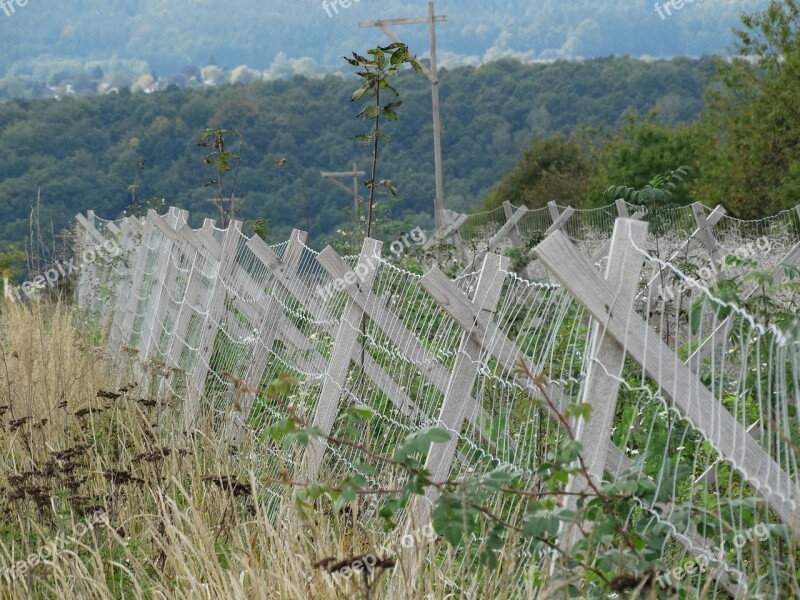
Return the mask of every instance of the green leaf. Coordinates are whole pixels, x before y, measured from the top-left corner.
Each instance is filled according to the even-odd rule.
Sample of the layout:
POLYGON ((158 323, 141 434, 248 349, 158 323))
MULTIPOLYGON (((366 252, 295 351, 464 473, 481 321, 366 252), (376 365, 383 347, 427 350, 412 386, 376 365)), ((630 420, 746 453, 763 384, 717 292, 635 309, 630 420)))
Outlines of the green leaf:
POLYGON ((395 450, 394 455, 394 460, 401 462, 407 459, 414 454, 421 454, 427 452, 432 443, 442 443, 450 440, 450 434, 445 430, 440 428, 430 427, 410 434, 395 450))
POLYGON ((374 415, 374 411, 368 406, 364 405, 358 405, 349 409, 349 411, 358 415, 364 419, 364 420, 368 420, 374 415))
POLYGON ((355 469, 369 476, 377 475, 377 468, 373 465, 366 462, 362 460, 356 460, 353 465, 355 469))
POLYGON ((364 85, 353 93, 351 101, 359 101, 370 89, 368 85, 364 85))
POLYGON ((284 438, 297 430, 296 421, 292 418, 287 418, 279 421, 269 428, 270 435, 275 441, 279 442, 284 438))
POLYGON ((382 80, 379 85, 379 86, 383 91, 391 93, 396 96, 400 96, 396 89, 389 84, 387 80, 382 80))
POLYGON ((408 60, 408 51, 407 46, 403 45, 398 47, 391 56, 390 63, 393 65, 398 65, 403 63, 408 60))
POLYGON ((705 301, 705 297, 701 297, 692 304, 689 310, 689 323, 692 334, 696 334, 702 321, 703 307, 705 301))
POLYGON ((792 264, 782 263, 778 266, 783 269, 785 277, 788 279, 800 279, 800 269, 792 264))
POLYGON ((464 504, 463 499, 449 494, 443 494, 437 501, 431 515, 436 532, 441 534, 451 546, 458 546, 465 535, 471 533, 476 526, 474 511, 470 511, 464 504))

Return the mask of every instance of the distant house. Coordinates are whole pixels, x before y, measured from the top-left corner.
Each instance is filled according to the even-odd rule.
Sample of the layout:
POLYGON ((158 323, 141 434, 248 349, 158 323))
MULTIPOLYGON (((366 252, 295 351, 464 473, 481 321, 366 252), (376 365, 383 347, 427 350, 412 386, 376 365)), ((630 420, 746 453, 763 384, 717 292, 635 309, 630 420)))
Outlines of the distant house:
POLYGON ((64 86, 47 86, 47 89, 51 95, 54 99, 58 100, 65 96, 75 96, 75 92, 72 84, 67 84, 64 86))

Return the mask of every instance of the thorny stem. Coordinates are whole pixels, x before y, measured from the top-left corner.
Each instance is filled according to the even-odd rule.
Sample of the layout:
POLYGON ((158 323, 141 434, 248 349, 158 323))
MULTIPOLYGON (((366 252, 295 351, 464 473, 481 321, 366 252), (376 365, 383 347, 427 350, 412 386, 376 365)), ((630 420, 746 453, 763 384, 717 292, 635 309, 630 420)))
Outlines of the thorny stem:
MULTIPOLYGON (((319 434, 320 438, 333 445, 347 447, 355 450, 374 461, 398 467, 419 477, 423 484, 442 490, 448 486, 458 488, 467 482, 450 480, 443 482, 431 481, 426 471, 408 465, 369 450, 366 445, 324 434, 319 434)), ((573 495, 581 497, 598 497, 603 503, 604 513, 614 515, 614 506, 610 498, 598 488, 590 474, 582 455, 578 452, 579 472, 584 478, 593 493, 577 492, 533 493, 503 488, 503 492, 527 498, 561 495, 573 495)), ((565 430, 571 442, 577 441, 569 423, 550 398, 541 378, 533 375, 523 358, 518 361, 520 371, 530 380, 544 399, 550 410, 565 430)), ((469 501, 465 504, 476 509, 493 521, 502 525, 509 530, 522 531, 522 529, 509 523, 482 506, 469 501)), ((275 394, 267 396, 284 407, 298 426, 302 428, 309 428, 307 422, 297 414, 295 409, 275 394)), ((223 370, 220 375, 231 379, 240 390, 258 394, 260 390, 249 385, 241 379, 223 370)), ((630 549, 638 558, 642 558, 626 531, 616 523, 616 530, 630 549)), ((367 490, 359 489, 356 493, 360 495, 376 495, 397 493, 401 490, 367 490)), ((296 487, 307 487, 306 483, 284 480, 265 480, 265 482, 289 485, 296 487)), ((566 552, 542 539, 549 546, 563 554, 566 552)), ((330 491, 341 491, 340 489, 331 487, 330 491)), ((588 570, 597 571, 587 564, 588 570)))
MULTIPOLYGON (((541 395, 551 411, 564 428, 571 442, 577 442, 577 440, 569 423, 550 398, 541 378, 533 375, 524 359, 520 357, 518 361, 519 368, 534 385, 541 395)), ((614 514, 615 508, 610 498, 597 487, 580 451, 576 456, 579 463, 579 471, 596 497, 602 501, 606 514, 614 514)), ((640 560, 642 557, 625 530, 616 523, 616 529, 627 545, 640 560)))

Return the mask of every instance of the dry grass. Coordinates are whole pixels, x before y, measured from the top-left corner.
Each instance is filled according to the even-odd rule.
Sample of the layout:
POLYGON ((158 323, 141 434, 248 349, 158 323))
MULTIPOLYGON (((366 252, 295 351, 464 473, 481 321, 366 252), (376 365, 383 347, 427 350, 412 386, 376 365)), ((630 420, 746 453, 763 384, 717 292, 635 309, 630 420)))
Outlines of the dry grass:
MULTIPOLYGON (((359 579, 335 579, 313 564, 328 556, 338 560, 376 549, 387 540, 354 524, 346 512, 337 514, 325 506, 309 521, 293 505, 290 491, 266 487, 258 478, 265 457, 245 445, 235 452, 206 425, 189 435, 182 433, 177 403, 169 399, 145 400, 138 393, 144 382, 129 381, 115 386, 99 333, 84 323, 78 327, 69 307, 44 305, 30 308, 7 304, 0 319, 0 559, 0 598, 352 598, 365 596, 359 579), (33 566, 20 567, 20 562, 36 555, 33 566)), ((505 597, 502 570, 489 577, 455 571, 458 582, 440 574, 460 558, 451 551, 437 567, 424 569, 415 594, 406 593, 403 578, 385 573, 371 591, 371 598, 505 597)))
MULTIPOLYGON (((248 460, 230 452, 223 442, 209 435, 185 436, 174 427, 172 406, 140 400, 135 383, 113 390, 104 352, 86 343, 76 330, 67 309, 60 306, 29 309, 9 305, 0 321, 0 412, 0 485, 3 501, 0 516, 0 586, 2 598, 107 598, 111 597, 184 598, 284 598, 327 597, 335 593, 323 572, 310 568, 320 549, 312 531, 289 511, 276 517, 266 513, 268 504, 248 460), (30 569, 13 567, 32 554, 41 554, 42 560, 30 569), (105 516, 86 532, 81 525, 93 522, 99 510, 105 516)), ((330 532, 320 531, 321 540, 330 532)))

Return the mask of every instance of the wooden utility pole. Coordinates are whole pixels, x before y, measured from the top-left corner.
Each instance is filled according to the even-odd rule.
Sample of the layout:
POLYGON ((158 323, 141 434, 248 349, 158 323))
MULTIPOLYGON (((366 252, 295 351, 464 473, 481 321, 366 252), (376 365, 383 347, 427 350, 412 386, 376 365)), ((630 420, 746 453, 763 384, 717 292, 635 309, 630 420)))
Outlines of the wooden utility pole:
POLYGON ((352 171, 348 172, 320 172, 321 176, 329 181, 338 188, 348 193, 352 191, 354 202, 354 219, 358 220, 359 216, 359 209, 360 203, 365 201, 358 192, 359 186, 358 178, 365 176, 366 172, 357 170, 357 163, 352 163, 352 171), (339 177, 353 177, 353 185, 352 190, 335 179, 339 177))
POLYGON ((359 27, 378 27, 395 43, 401 42, 389 28, 389 26, 428 23, 431 55, 429 68, 422 64, 423 72, 432 83, 432 97, 435 173, 436 193, 434 205, 436 227, 441 228, 444 224, 444 199, 441 146, 441 129, 438 70, 436 56, 436 39, 435 22, 447 20, 445 15, 435 15, 434 2, 428 2, 428 17, 369 21, 360 22, 359 27))

